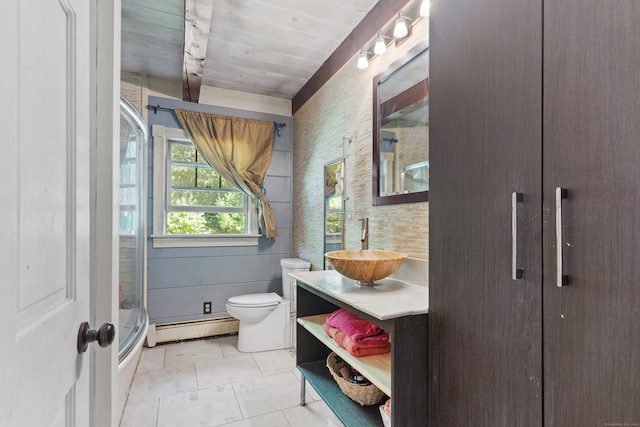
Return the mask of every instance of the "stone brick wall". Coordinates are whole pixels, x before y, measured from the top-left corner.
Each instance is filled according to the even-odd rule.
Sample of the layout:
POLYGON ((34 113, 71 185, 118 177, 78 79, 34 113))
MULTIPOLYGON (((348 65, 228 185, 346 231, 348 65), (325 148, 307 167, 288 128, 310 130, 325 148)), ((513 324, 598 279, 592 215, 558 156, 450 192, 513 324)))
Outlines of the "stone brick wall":
POLYGON ((324 165, 344 155, 346 159, 345 249, 360 249, 361 224, 359 218, 369 218, 369 248, 402 251, 415 258, 428 259, 428 202, 385 206, 372 206, 372 129, 373 123, 372 96, 372 79, 418 43, 428 38, 428 21, 423 19, 416 22, 412 30, 412 37, 398 46, 389 46, 386 54, 372 59, 367 69, 359 70, 355 67, 357 54, 311 98, 307 103, 294 114, 293 179, 293 256, 309 260, 315 269, 323 269, 324 238, 323 223, 323 173, 324 165))
POLYGON ((143 87, 144 81, 141 75, 133 73, 123 72, 121 76, 120 91, 121 95, 124 95, 134 106, 139 112, 143 112, 143 87))

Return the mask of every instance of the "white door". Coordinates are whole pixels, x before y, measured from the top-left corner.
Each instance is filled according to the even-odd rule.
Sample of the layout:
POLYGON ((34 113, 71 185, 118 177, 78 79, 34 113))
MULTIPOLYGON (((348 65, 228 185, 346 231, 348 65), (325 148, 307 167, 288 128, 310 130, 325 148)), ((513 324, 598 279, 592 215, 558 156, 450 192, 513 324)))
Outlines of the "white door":
POLYGON ((91 33, 92 2, 86 0, 4 0, 0 17, 0 94, 3 108, 0 117, 0 258, 0 426, 40 427, 45 426, 89 426, 92 422, 90 397, 95 388, 91 380, 93 368, 92 351, 103 351, 94 343, 85 354, 78 354, 77 335, 81 321, 90 321, 91 251, 91 177, 94 171, 90 158, 94 124, 91 117, 96 98, 95 84, 95 38, 91 33))

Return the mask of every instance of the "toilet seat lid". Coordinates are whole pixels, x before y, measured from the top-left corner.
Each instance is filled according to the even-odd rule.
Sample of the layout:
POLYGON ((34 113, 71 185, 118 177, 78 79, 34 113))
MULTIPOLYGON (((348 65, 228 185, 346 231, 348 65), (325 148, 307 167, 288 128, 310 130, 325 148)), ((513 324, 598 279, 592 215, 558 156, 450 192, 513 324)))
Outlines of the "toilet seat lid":
POLYGON ((277 293, 271 292, 269 293, 263 293, 249 294, 234 296, 228 299, 228 303, 235 306, 250 307, 262 307, 275 305, 279 303, 282 299, 277 293))
POLYGON ((282 267, 290 268, 292 269, 309 270, 311 263, 302 259, 298 258, 285 258, 280 261, 282 267))

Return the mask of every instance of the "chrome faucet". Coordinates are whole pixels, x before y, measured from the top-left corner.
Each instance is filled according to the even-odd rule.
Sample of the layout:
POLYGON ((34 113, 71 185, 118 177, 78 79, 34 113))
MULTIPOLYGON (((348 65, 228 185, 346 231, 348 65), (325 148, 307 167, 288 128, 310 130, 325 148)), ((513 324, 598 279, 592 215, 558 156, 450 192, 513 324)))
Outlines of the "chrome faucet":
POLYGON ((369 224, 369 219, 367 218, 363 218, 359 220, 362 221, 362 233, 361 242, 362 246, 361 249, 364 250, 368 250, 368 246, 369 224))

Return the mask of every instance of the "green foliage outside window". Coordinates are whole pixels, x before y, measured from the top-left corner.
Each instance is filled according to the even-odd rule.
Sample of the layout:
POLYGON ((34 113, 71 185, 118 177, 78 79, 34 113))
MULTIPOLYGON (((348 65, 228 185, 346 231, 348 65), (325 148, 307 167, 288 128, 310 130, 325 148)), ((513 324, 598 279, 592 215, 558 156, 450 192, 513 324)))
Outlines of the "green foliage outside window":
POLYGON ((342 229, 342 214, 327 214, 326 219, 326 228, 327 226, 326 233, 340 233, 342 229))
POLYGON ((171 146, 171 160, 174 162, 178 162, 197 163, 203 165, 209 165, 204 158, 195 148, 192 143, 172 143, 171 146))
POLYGON ((175 189, 171 191, 171 205, 176 206, 205 207, 242 207, 244 203, 243 195, 239 192, 235 191, 219 191, 175 189))
POLYGON ((343 209, 343 199, 341 195, 336 195, 326 199, 327 208, 326 221, 326 233, 341 233, 342 229, 343 209))
POLYGON ((206 223, 210 228, 210 230, 215 230, 216 233, 231 234, 244 234, 246 231, 246 220, 244 214, 232 213, 204 213, 206 223))
POLYGON ((197 212, 169 212, 167 215, 167 225, 166 230, 167 234, 202 234, 206 232, 206 228, 203 213, 197 212))
POLYGON ((171 209, 167 214, 167 221, 166 230, 167 234, 245 234, 247 230, 247 217, 244 206, 245 196, 236 189, 216 171, 210 167, 206 161, 192 144, 180 143, 172 143, 171 148, 171 209), (225 212, 225 210, 241 210, 241 212, 225 212), (180 207, 189 208, 181 212, 180 207), (221 211, 212 212, 215 208, 221 211))
POLYGON ((331 211, 340 211, 344 210, 342 205, 343 201, 342 196, 333 196, 335 197, 330 197, 328 200, 328 209, 331 211))
POLYGON ((246 219, 245 214, 233 213, 215 213, 193 212, 169 212, 167 215, 167 234, 244 234, 246 231, 246 219))

